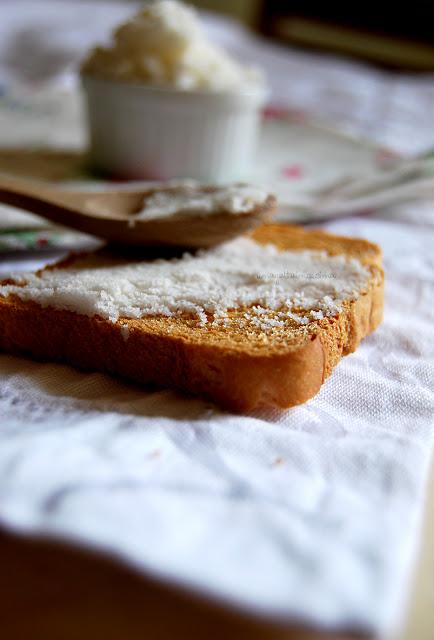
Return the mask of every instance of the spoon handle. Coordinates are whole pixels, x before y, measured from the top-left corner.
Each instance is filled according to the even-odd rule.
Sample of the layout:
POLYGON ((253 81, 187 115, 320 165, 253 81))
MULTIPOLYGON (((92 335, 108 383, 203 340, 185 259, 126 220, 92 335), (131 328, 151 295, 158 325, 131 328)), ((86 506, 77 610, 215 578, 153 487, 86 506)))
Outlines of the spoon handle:
POLYGON ((73 202, 69 202, 67 193, 58 189, 31 181, 0 176, 0 203, 30 212, 57 224, 92 233, 89 228, 92 218, 74 207, 73 202))
POLYGON ((45 218, 44 211, 45 203, 52 202, 56 202, 56 191, 63 201, 63 193, 55 188, 40 183, 36 181, 0 175, 0 202, 35 213, 45 218))

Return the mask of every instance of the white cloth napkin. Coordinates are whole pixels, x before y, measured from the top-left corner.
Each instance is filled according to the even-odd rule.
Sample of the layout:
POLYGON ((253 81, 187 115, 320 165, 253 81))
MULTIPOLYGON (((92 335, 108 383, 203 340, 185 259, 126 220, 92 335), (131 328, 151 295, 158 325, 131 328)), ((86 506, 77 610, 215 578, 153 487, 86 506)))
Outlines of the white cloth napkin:
MULTIPOLYGON (((0 355, 0 524, 27 533, 43 533, 107 550, 142 571, 262 615, 338 629, 351 628, 380 633, 397 628, 405 606, 418 539, 434 432, 434 356, 433 325, 434 274, 432 252, 434 244, 434 205, 427 203, 385 211, 375 216, 343 219, 326 226, 334 232, 365 237, 382 245, 385 254, 386 303, 384 324, 354 353, 343 360, 315 399, 288 412, 262 411, 245 417, 221 412, 208 403, 165 390, 151 392, 99 374, 81 373, 70 368, 0 355)), ((319 72, 316 58, 258 44, 273 80, 276 93, 290 69, 294 95, 330 116, 332 100, 316 102, 332 84, 341 91, 357 91, 366 97, 374 86, 385 97, 393 80, 386 76, 348 63, 324 61, 319 72)), ((411 94, 412 114, 426 109, 426 120, 415 120, 425 140, 434 139, 433 111, 425 108, 433 87, 425 81, 403 79, 394 81, 411 94)), ((412 144, 397 101, 389 100, 389 126, 400 132, 395 140, 412 144)), ((357 129, 361 121, 351 99, 347 105, 347 120, 357 129)), ((242 39, 235 41, 230 27, 221 35, 241 50, 242 39)), ((2 258, 1 271, 18 267, 2 258)), ((334 110, 344 108, 338 94, 334 110)), ((56 6, 68 3, 29 3, 56 6)))
POLYGON ((383 245, 387 277, 385 321, 356 353, 344 359, 315 399, 288 412, 264 412, 244 417, 220 412, 206 403, 168 391, 153 392, 132 387, 99 374, 79 373, 65 366, 35 363, 2 355, 0 359, 0 522, 11 528, 60 536, 109 550, 140 569, 260 613, 335 628, 359 628, 365 631, 388 631, 399 622, 417 543, 434 428, 433 259, 434 227, 378 220, 352 219, 331 224, 332 231, 367 237, 383 245))

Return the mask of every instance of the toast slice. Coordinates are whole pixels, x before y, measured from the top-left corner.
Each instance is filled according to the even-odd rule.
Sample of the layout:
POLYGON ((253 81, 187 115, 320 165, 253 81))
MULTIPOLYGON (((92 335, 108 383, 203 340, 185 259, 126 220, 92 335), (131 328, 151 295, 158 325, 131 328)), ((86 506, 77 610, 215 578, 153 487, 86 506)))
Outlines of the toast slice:
MULTIPOLYGON (((230 410, 245 412, 264 406, 286 408, 305 402, 316 394, 342 356, 354 351, 362 339, 376 328, 382 319, 384 278, 379 247, 364 240, 345 238, 288 225, 270 224, 253 231, 249 238, 262 247, 272 245, 280 252, 297 252, 296 260, 312 252, 328 257, 344 256, 344 260, 356 264, 368 274, 362 288, 341 301, 338 310, 321 311, 297 309, 284 313, 278 305, 265 310, 250 302, 228 309, 224 319, 209 317, 204 320, 186 313, 167 315, 156 313, 136 318, 123 316, 108 318, 76 307, 79 312, 62 307, 45 291, 43 300, 27 298, 26 290, 29 286, 25 279, 4 281, 0 287, 0 350, 10 353, 27 355, 41 360, 66 362, 82 369, 111 373, 142 383, 174 388, 205 397, 230 410)), ((84 267, 128 263, 125 258, 113 257, 104 252, 85 257, 72 257, 47 269, 57 273, 75 268, 71 287, 84 267)))

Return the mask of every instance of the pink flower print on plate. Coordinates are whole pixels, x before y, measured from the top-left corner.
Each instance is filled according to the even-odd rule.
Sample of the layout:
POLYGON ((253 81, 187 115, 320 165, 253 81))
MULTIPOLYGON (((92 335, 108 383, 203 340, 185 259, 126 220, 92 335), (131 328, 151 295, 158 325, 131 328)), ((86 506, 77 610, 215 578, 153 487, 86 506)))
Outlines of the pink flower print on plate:
POLYGON ((282 168, 281 172, 284 177, 291 180, 299 180, 303 175, 303 170, 300 164, 292 164, 286 166, 282 168))

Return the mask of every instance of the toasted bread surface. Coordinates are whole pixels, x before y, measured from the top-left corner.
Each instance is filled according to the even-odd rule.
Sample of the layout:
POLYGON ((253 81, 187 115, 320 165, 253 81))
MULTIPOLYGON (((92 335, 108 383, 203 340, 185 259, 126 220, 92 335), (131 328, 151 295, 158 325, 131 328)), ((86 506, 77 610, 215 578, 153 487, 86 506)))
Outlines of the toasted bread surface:
POLYGON ((317 393, 325 379, 343 356, 355 350, 363 337, 372 332, 381 320, 383 309, 383 277, 380 247, 363 240, 341 237, 288 225, 268 224, 252 232, 252 238, 259 243, 272 243, 281 249, 325 251, 331 255, 343 254, 356 258, 370 269, 371 277, 368 286, 356 300, 344 302, 338 315, 300 325, 295 322, 265 332, 258 328, 248 328, 236 321, 247 309, 240 308, 229 312, 229 326, 200 325, 194 317, 149 316, 138 319, 122 318, 114 323, 99 317, 90 317, 49 307, 43 308, 33 302, 23 301, 15 296, 0 299, 0 349, 7 352, 32 356, 38 359, 65 362, 83 369, 107 372, 143 383, 176 388, 206 397, 231 410, 248 411, 264 405, 285 408, 304 402, 317 393))

